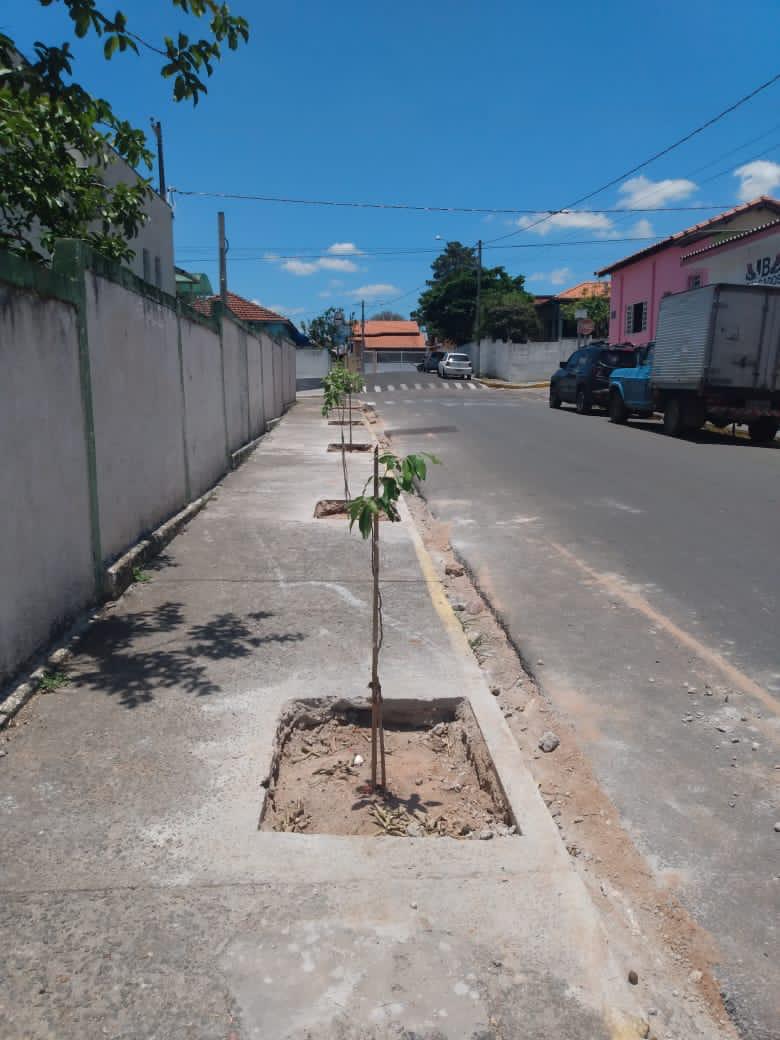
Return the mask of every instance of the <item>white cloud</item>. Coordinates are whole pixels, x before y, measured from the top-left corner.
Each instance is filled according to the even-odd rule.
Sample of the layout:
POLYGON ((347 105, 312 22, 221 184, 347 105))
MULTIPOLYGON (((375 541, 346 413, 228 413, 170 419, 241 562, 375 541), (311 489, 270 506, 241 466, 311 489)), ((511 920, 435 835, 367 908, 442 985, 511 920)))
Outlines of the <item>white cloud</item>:
POLYGON ((637 209, 662 206, 670 202, 683 200, 698 190, 696 183, 685 178, 659 180, 654 182, 641 174, 626 181, 618 188, 621 204, 631 209, 637 209))
POLYGON ((733 174, 741 180, 738 192, 738 198, 740 202, 747 202, 759 196, 772 193, 780 184, 780 164, 767 160, 755 160, 734 170, 733 174))
POLYGON ((629 234, 633 237, 655 237, 655 232, 652 224, 647 218, 641 218, 629 228, 629 234))
POLYGON ((319 268, 318 262, 303 261, 296 259, 290 259, 282 263, 282 269, 297 276, 307 276, 316 272, 319 268))
POLYGON ((318 296, 321 298, 326 299, 331 298, 332 294, 329 290, 319 291, 318 296))
POLYGON ((396 286, 386 283, 376 283, 362 286, 350 291, 349 295, 355 298, 373 299, 388 295, 396 295, 401 292, 396 286))
POLYGON ((530 281, 547 282, 556 286, 562 285, 571 279, 572 272, 570 268, 566 267, 561 267, 548 272, 537 272, 531 275, 528 280, 530 281))
MULTIPOLYGON (((309 260, 293 258, 281 262, 281 268, 286 271, 297 276, 309 276, 321 270, 331 270, 347 272, 354 272, 358 270, 357 265, 350 260, 336 257, 322 257, 317 259, 309 260)), ((280 259, 272 254, 266 254, 266 259, 275 260, 280 259)))
POLYGON ((335 255, 344 254, 358 254, 362 252, 353 242, 336 242, 328 247, 327 252, 335 255))
POLYGON ((329 287, 333 288, 337 288, 342 287, 344 283, 342 279, 330 279, 328 283, 329 287))
POLYGON ((594 231, 600 238, 613 228, 613 222, 607 215, 588 211, 570 211, 551 214, 542 212, 518 218, 516 226, 531 231, 536 234, 544 236, 555 230, 566 229, 582 229, 594 231))
MULTIPOLYGON (((272 304, 268 308, 276 313, 287 317, 291 317, 306 313, 306 308, 302 307, 285 307, 284 305, 272 304)), ((266 306, 255 300, 254 302, 262 306, 266 306)))
POLYGON ((357 266, 353 261, 346 259, 323 257, 316 262, 321 269, 349 272, 353 272, 358 270, 357 266))

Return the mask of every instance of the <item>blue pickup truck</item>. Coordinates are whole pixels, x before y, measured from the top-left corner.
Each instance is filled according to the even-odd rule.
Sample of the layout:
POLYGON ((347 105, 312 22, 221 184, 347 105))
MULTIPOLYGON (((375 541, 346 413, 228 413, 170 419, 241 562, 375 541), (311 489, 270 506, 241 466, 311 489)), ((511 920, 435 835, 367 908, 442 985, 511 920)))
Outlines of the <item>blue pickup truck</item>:
POLYGON ((635 367, 614 369, 610 376, 608 407, 609 418, 613 423, 624 424, 631 415, 643 418, 649 418, 654 414, 654 408, 651 384, 651 378, 654 344, 651 343, 637 350, 635 367))

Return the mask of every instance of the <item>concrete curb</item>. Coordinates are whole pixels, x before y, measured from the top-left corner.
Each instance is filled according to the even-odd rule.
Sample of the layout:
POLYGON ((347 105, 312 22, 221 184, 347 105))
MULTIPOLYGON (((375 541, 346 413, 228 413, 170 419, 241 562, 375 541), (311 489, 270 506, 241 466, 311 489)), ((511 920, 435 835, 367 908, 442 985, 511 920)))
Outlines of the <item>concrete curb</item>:
POLYGON ((41 681, 47 673, 51 672, 64 665, 73 655, 76 645, 98 615, 93 611, 79 619, 67 629, 57 642, 55 649, 46 651, 44 656, 40 655, 34 659, 42 662, 26 672, 25 677, 11 687, 11 692, 0 704, 0 731, 4 728, 9 722, 40 688, 41 681))
MULTIPOLYGON (((236 470, 247 459, 260 443, 266 434, 264 433, 241 447, 231 454, 231 471, 236 470)), ((272 428, 269 422, 268 431, 272 428)))
MULTIPOLYGON (((101 607, 91 609, 76 620, 54 643, 54 650, 49 646, 32 658, 32 665, 25 668, 23 677, 10 686, 10 692, 0 703, 0 731, 4 728, 7 724, 40 688, 41 681, 46 674, 62 667, 72 656, 77 643, 100 614, 101 607)), ((159 527, 148 537, 134 546, 104 572, 104 594, 106 600, 116 600, 133 582, 133 571, 157 555, 207 504, 215 492, 214 487, 159 527)))
POLYGON ((475 380, 488 388, 495 389, 528 389, 547 388, 550 380, 537 382, 519 383, 512 383, 495 379, 482 377, 475 380))
POLYGON ((173 517, 160 526, 148 537, 135 545, 106 570, 104 587, 107 598, 116 600, 129 586, 133 580, 133 570, 159 554, 166 545, 178 534, 180 530, 204 508, 214 493, 213 489, 194 501, 173 517))

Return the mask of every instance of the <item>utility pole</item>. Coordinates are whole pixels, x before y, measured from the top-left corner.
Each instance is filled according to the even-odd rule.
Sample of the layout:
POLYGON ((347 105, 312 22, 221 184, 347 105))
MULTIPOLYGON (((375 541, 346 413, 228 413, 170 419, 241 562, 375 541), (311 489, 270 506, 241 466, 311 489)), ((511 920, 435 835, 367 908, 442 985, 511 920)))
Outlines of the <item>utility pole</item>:
POLYGON ((477 357, 476 374, 479 375, 481 367, 481 285, 482 275, 482 240, 478 240, 478 256, 477 279, 476 296, 475 335, 477 347, 477 357))
POLYGON ((227 246, 225 235, 225 214, 221 210, 218 214, 219 261, 219 270, 220 294, 223 305, 227 306, 227 270, 226 266, 227 246))
MULTIPOLYGON (((360 371, 365 372, 365 351, 366 347, 365 340, 365 301, 361 299, 361 358, 360 371)), ((375 372, 376 370, 376 352, 375 354, 375 372)))
POLYGON ((162 127, 160 121, 156 120, 152 117, 151 124, 156 137, 157 145, 158 174, 159 180, 159 194, 164 200, 166 196, 166 185, 163 142, 162 127))

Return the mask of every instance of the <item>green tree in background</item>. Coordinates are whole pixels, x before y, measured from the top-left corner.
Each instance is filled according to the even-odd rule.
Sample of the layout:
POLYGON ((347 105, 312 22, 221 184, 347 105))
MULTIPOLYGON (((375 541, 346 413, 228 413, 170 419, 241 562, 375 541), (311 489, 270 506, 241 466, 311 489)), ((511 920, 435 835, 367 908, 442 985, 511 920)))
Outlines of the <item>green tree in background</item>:
MULTIPOLYGON (((57 237, 80 237, 111 258, 125 261, 134 255, 127 243, 145 222, 144 205, 150 181, 141 177, 137 183, 107 186, 102 175, 116 154, 132 167, 151 166, 152 157, 143 132, 116 116, 109 101, 94 97, 73 79, 73 58, 68 41, 54 47, 39 41, 34 44, 34 57, 25 62, 11 37, 0 33, 0 247, 41 260, 35 241, 37 237, 44 252, 50 252, 57 237)), ((228 4, 214 0, 169 0, 175 9, 209 27, 201 38, 192 40, 182 30, 153 43, 144 36, 144 27, 131 27, 121 10, 109 17, 97 8, 96 0, 37 0, 43 8, 60 2, 70 17, 76 37, 99 36, 107 61, 119 52, 147 50, 160 56, 162 77, 172 80, 173 99, 198 103, 225 45, 233 50, 248 39, 249 28, 245 18, 231 14, 228 4)))
POLYGON ((568 321, 576 321, 575 312, 580 309, 586 310, 588 317, 594 321, 594 338, 606 338, 609 333, 610 307, 610 296, 601 296, 589 295, 579 300, 564 304, 561 309, 562 316, 568 321))
POLYGON ((539 333, 540 325, 533 299, 529 294, 523 291, 514 291, 507 293, 492 293, 485 302, 483 309, 484 314, 481 331, 484 338, 514 342, 527 342, 539 333))
MULTIPOLYGON (((428 334, 442 340, 460 345, 470 342, 474 336, 476 317, 477 274, 478 262, 475 250, 458 242, 450 242, 432 264, 433 277, 427 281, 428 288, 420 295, 417 309, 412 316, 427 328, 428 334)), ((521 341, 530 338, 538 329, 532 297, 524 290, 524 276, 510 276, 502 266, 483 268, 481 274, 482 312, 482 334, 501 338, 517 337, 521 341)))
POLYGON ((302 321, 302 328, 315 345, 330 350, 334 350, 340 345, 340 337, 343 326, 343 312, 335 307, 329 307, 321 314, 314 318, 308 323, 302 321))
POLYGON ((370 320, 383 321, 401 321, 405 320, 401 314, 391 310, 383 310, 371 316, 370 320))

